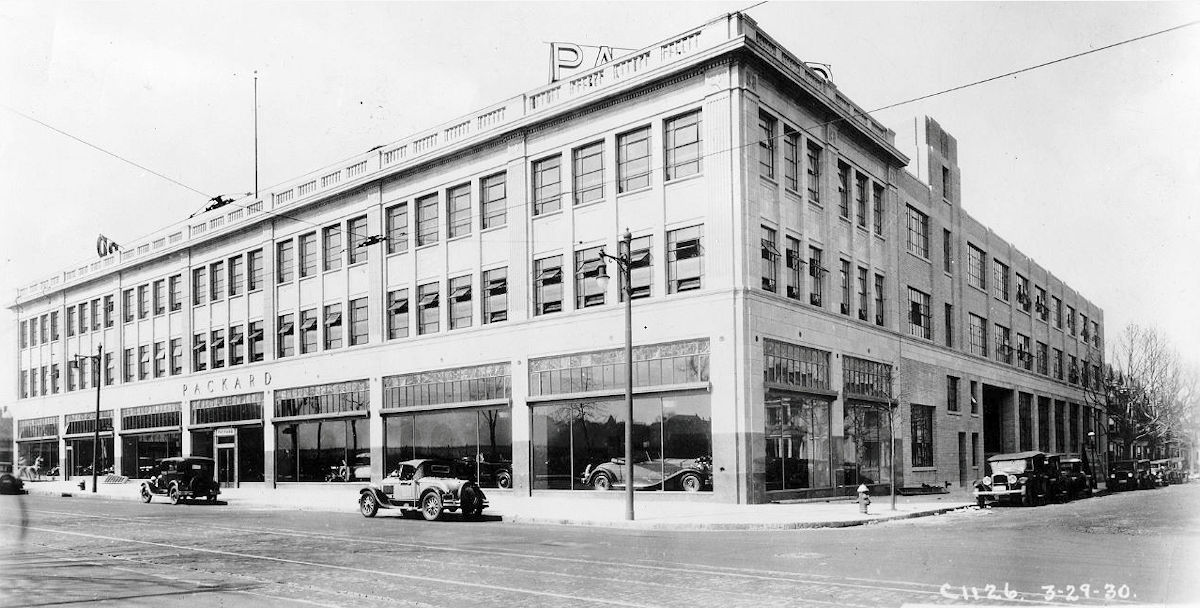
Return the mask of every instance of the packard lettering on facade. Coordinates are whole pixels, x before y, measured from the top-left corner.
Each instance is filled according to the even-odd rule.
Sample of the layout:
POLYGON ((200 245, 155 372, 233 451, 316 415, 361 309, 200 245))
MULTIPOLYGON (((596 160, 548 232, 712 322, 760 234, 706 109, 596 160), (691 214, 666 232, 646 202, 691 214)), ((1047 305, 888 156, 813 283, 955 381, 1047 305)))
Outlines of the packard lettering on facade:
POLYGON ((187 222, 23 290, 18 296, 17 449, 26 462, 55 463, 64 475, 82 475, 95 449, 100 463, 135 478, 163 456, 212 456, 222 483, 347 483, 381 479, 402 460, 450 460, 485 487, 514 488, 518 494, 601 490, 631 485, 643 491, 693 491, 697 500, 760 502, 789 497, 853 493, 858 486, 971 484, 991 454, 1027 451, 1105 453, 1104 438, 1084 392, 1100 380, 1103 311, 968 214, 960 188, 956 139, 931 118, 907 145, 742 14, 729 14, 546 85, 264 192, 204 211, 187 222), (626 286, 634 301, 634 479, 625 479, 623 302, 626 286), (100 446, 93 446, 93 374, 66 366, 74 354, 92 353, 101 342, 106 349, 100 446), (631 232, 631 285, 600 284, 595 277, 627 226, 631 232), (915 149, 924 158, 912 165, 901 150, 915 149))
POLYGON ((207 380, 202 383, 198 382, 183 385, 183 393, 184 397, 224 393, 232 391, 251 390, 257 386, 265 388, 271 384, 271 372, 263 372, 259 374, 253 373, 207 380))

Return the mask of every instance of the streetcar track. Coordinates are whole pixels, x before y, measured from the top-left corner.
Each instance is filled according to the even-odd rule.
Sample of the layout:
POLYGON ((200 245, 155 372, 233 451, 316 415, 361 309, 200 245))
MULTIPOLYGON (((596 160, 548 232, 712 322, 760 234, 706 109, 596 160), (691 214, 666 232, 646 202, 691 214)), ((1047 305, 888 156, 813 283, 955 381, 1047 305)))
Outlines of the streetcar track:
MULTIPOLYGON (((231 526, 188 524, 176 521, 166 522, 154 517, 112 517, 66 512, 37 510, 41 513, 122 521, 137 524, 168 525, 173 528, 186 527, 244 533, 263 533, 289 537, 310 538, 414 549, 437 552, 461 553, 551 561, 618 568, 627 567, 628 563, 556 556, 495 549, 483 549, 371 539, 318 532, 296 532, 271 528, 243 528, 231 526)), ((751 573, 741 568, 672 562, 680 568, 671 568, 642 562, 639 568, 677 574, 681 572, 707 574, 772 582, 784 582, 906 594, 944 598, 940 586, 912 581, 899 581, 788 572, 756 569, 751 573)), ((1008 601, 1023 604, 1056 605, 1039 599, 1043 593, 1018 591, 1018 596, 1008 601)), ((746 592, 717 590, 708 590, 718 593, 754 596, 746 592)), ((530 572, 517 568, 486 565, 490 569, 506 569, 521 572, 530 572)), ((437 564, 436 560, 422 559, 428 563, 437 564)), ((805 600, 810 602, 830 603, 819 600, 805 600)), ((652 583, 669 588, 673 585, 652 583)), ((279 558, 263 557, 263 559, 285 559, 279 558)), ((638 580, 636 584, 648 584, 638 580)), ((846 605, 843 601, 835 605, 846 605)))

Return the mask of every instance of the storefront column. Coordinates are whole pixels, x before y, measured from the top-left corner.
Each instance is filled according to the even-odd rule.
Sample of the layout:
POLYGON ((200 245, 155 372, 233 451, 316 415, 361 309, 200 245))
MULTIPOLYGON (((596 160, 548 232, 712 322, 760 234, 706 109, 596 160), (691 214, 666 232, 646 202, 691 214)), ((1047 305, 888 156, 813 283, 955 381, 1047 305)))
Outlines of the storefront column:
POLYGON ((191 405, 190 401, 184 401, 181 405, 181 456, 192 456, 192 442, 190 429, 191 419, 191 405))
POLYGON ((383 391, 381 378, 369 378, 369 406, 368 429, 370 440, 370 475, 372 481, 380 481, 385 475, 384 433, 385 427, 383 418, 380 412, 383 408, 383 391))
POLYGON ((275 443, 276 437, 273 423, 274 403, 274 389, 266 387, 263 392, 262 412, 263 416, 263 467, 264 481, 276 488, 275 461, 275 443))
POLYGON ((1049 439, 1049 450, 1053 453, 1062 453, 1061 447, 1057 445, 1057 435, 1055 409, 1055 404, 1053 398, 1048 398, 1048 415, 1047 419, 1049 439))
POLYGON ((516 359, 511 366, 511 390, 512 410, 511 415, 513 496, 526 497, 531 495, 532 483, 531 476, 531 432, 532 417, 527 399, 529 392, 529 372, 527 359, 516 359))
MULTIPOLYGON (((123 460, 123 454, 122 437, 121 433, 122 429, 120 417, 120 410, 114 407, 112 420, 113 432, 113 458, 112 460, 113 474, 121 475, 123 460)), ((136 454, 130 456, 136 459, 136 454)))
POLYGON ((1038 398, 1036 394, 1030 394, 1030 425, 1031 439, 1030 444, 1033 450, 1041 450, 1040 439, 1040 412, 1038 398))

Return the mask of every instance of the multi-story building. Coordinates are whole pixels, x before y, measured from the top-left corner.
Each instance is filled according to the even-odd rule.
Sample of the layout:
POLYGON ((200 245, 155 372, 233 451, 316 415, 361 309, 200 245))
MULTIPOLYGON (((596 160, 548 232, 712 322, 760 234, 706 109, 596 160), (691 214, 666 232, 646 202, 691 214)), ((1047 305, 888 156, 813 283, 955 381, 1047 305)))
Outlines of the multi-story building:
POLYGON ((184 230, 167 231, 24 289, 13 306, 20 323, 16 448, 25 460, 58 464, 66 475, 86 474, 92 458, 96 382, 101 383, 100 462, 123 476, 139 477, 156 458, 177 454, 212 455, 222 482, 265 485, 377 478, 404 457, 435 456, 459 459, 488 485, 511 486, 519 494, 581 489, 584 469, 624 455, 623 285, 596 282, 601 250, 615 254, 623 231, 631 230, 636 452, 645 469, 669 468, 674 458, 712 457, 707 499, 742 503, 843 492, 865 483, 912 485, 962 484, 980 475, 985 454, 1026 449, 1082 452, 1095 419, 1080 388, 1099 361, 1102 311, 966 214, 961 204, 955 140, 927 120, 924 170, 912 175, 890 132, 741 14, 730 14, 644 49, 243 200, 198 214, 184 230))

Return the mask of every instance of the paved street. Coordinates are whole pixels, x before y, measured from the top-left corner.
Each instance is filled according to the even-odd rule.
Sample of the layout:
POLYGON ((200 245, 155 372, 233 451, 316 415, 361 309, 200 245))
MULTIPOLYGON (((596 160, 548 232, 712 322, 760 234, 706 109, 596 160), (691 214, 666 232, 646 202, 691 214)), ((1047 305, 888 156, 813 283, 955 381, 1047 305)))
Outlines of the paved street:
POLYGON ((1199 483, 1156 490, 1118 494, 1039 508, 998 508, 844 529, 773 531, 655 531, 460 521, 455 515, 434 523, 389 516, 369 520, 353 514, 241 509, 226 505, 179 506, 39 496, 0 497, 0 571, 4 572, 3 606, 48 606, 92 601, 111 606, 220 606, 243 605, 316 606, 380 605, 423 606, 896 606, 906 603, 985 605, 1011 603, 1066 605, 1194 604, 1200 602, 1199 483), (1055 585, 1057 596, 1047 603, 1044 585, 1055 585))

